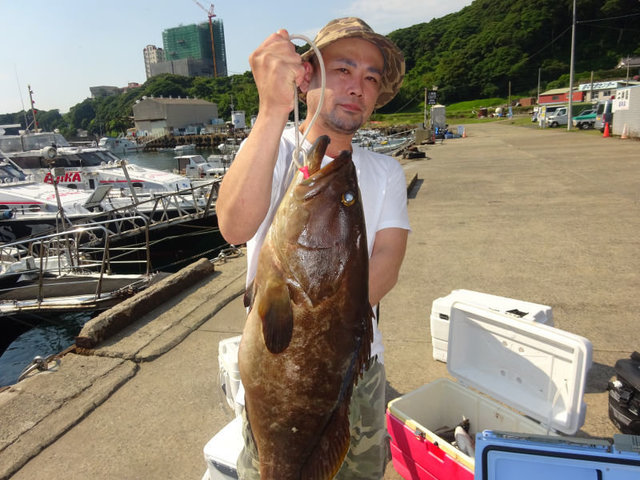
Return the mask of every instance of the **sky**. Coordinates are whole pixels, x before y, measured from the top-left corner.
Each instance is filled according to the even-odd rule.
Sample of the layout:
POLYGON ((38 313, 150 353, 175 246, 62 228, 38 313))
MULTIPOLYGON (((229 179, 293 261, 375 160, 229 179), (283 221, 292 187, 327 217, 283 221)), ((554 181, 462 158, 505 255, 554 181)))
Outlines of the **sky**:
MULTIPOLYGON (((30 84, 36 108, 42 110, 59 109, 61 114, 90 96, 89 87, 103 85, 122 87, 131 82, 145 83, 143 48, 148 45, 162 46, 162 33, 165 29, 208 21, 207 12, 211 3, 203 0, 132 0, 89 1, 69 0, 0 0, 3 45, 0 49, 0 114, 17 112, 30 108, 28 89, 30 84)), ((363 19, 378 33, 385 34, 455 12, 470 4, 471 0, 328 0, 320 2, 280 0, 220 0, 214 3, 214 12, 224 24, 228 74, 241 74, 249 70, 248 56, 267 36, 281 28, 313 38, 319 29, 332 19, 345 16, 357 16, 363 19)))

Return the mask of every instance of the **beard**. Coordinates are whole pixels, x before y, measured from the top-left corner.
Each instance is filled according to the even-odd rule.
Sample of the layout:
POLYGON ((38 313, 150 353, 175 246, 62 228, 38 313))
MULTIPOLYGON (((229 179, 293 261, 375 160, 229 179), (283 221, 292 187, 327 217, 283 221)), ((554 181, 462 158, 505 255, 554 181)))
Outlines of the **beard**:
POLYGON ((335 108, 325 114, 321 114, 327 126, 335 132, 343 134, 353 134, 364 124, 364 115, 360 114, 356 115, 349 115, 339 111, 335 108))

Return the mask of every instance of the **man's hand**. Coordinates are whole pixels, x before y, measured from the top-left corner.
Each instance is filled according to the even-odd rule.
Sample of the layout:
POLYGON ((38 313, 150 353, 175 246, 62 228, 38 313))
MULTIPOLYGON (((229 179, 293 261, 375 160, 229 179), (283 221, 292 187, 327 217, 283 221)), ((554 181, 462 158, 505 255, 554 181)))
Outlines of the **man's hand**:
POLYGON ((291 42, 287 30, 282 29, 271 35, 251 54, 249 61, 259 94, 260 102, 260 111, 266 110, 271 113, 288 115, 294 109, 294 85, 303 87, 305 82, 305 73, 307 68, 303 64, 301 57, 295 50, 295 46, 291 42))

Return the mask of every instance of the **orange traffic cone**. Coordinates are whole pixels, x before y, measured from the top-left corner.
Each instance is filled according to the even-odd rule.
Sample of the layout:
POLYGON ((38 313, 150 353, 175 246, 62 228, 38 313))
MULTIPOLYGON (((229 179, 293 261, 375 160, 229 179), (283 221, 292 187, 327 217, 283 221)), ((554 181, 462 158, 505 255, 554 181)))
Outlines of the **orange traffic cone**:
POLYGON ((608 121, 605 125, 603 137, 610 137, 610 132, 609 125, 608 121))
POLYGON ((622 133, 620 138, 623 139, 627 139, 628 137, 628 127, 626 123, 625 122, 622 133))

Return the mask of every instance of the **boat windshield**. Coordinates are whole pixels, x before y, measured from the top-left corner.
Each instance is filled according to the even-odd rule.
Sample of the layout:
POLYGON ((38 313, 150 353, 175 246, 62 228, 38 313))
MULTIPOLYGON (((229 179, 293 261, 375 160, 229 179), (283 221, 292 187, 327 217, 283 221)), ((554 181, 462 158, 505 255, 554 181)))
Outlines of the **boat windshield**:
POLYGON ((0 150, 10 153, 33 150, 39 150, 45 147, 53 146, 58 147, 67 147, 69 145, 65 138, 60 134, 56 133, 29 133, 31 134, 4 136, 0 136, 0 150))
POLYGON ((59 166, 76 166, 91 167, 100 166, 111 161, 114 162, 119 160, 119 158, 107 151, 102 151, 98 150, 96 151, 80 151, 82 152, 64 154, 64 163, 68 164, 59 166))
POLYGON ((0 182, 5 183, 9 183, 18 180, 22 181, 26 178, 23 172, 16 168, 8 162, 2 162, 0 165, 0 182))
POLYGON ((81 159, 83 166, 99 166, 103 163, 116 162, 120 160, 117 156, 106 150, 97 150, 95 151, 85 151, 77 154, 81 159))
POLYGON ((7 153, 19 152, 22 151, 22 145, 20 136, 0 136, 0 151, 7 153))
POLYGON ((23 169, 30 169, 64 167, 71 167, 75 168, 100 166, 109 162, 116 162, 120 159, 107 150, 98 150, 96 151, 73 151, 71 152, 59 151, 57 156, 52 159, 46 159, 39 154, 20 153, 22 154, 11 155, 11 159, 23 169))

